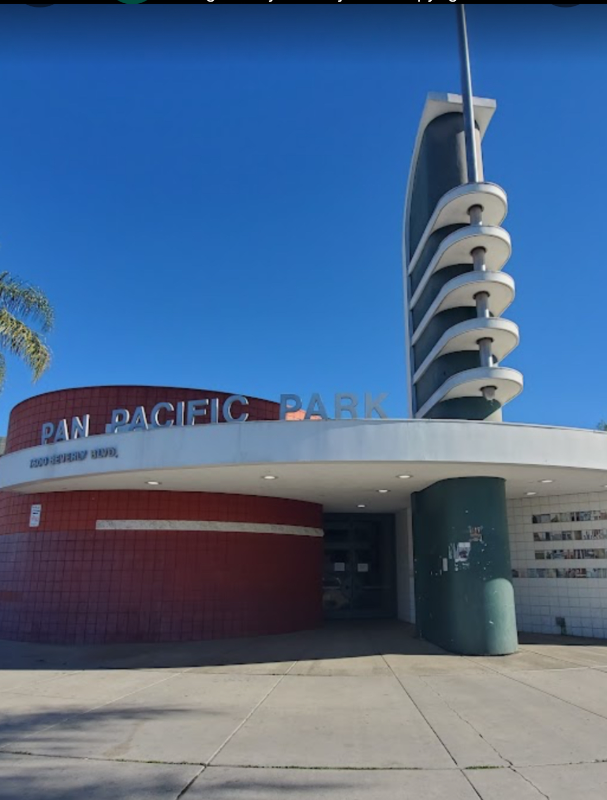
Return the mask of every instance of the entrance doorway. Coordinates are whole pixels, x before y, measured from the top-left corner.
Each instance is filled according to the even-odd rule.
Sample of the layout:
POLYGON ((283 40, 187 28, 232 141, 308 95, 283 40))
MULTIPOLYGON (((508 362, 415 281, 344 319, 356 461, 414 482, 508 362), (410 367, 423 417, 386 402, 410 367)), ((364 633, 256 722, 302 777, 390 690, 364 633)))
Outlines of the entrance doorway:
POLYGON ((323 605, 325 617, 331 619, 391 618, 396 616, 395 524, 393 515, 326 515, 325 520, 323 590, 323 605))

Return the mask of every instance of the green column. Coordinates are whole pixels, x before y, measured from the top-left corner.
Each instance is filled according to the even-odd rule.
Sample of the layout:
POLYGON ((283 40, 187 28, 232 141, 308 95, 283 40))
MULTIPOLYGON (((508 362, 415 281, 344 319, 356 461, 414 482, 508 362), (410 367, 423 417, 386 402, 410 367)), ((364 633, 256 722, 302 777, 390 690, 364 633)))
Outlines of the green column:
POLYGON ((506 509, 505 480, 497 478, 475 477, 443 481, 413 495, 412 506, 415 567, 416 614, 419 634, 424 638, 451 652, 469 655, 504 655, 516 652, 518 645, 506 509))

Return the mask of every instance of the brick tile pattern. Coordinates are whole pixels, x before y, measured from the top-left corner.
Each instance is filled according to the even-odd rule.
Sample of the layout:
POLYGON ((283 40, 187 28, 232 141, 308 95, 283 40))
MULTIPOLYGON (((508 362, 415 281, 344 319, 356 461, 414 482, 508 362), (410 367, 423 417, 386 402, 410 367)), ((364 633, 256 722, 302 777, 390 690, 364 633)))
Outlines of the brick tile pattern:
POLYGON ((282 633, 319 626, 321 620, 322 538, 238 532, 239 521, 322 528, 322 508, 316 505, 280 499, 211 494, 125 491, 61 493, 38 495, 0 494, 0 639, 55 643, 171 642, 282 633), (158 531, 95 531, 97 519, 142 519, 234 521, 234 532, 158 531), (43 504, 40 528, 29 529, 30 507, 37 502, 43 504))

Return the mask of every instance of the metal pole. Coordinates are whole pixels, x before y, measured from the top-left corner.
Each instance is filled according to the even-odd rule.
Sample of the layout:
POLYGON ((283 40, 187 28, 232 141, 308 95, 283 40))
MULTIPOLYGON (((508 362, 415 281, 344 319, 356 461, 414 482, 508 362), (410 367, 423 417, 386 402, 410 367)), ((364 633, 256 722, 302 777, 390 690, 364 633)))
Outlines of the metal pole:
POLYGON ((479 160, 476 145, 476 131, 473 100, 473 94, 470 55, 467 29, 465 4, 457 4, 458 17, 459 40, 462 84, 462 91, 467 155, 468 183, 478 183, 480 179, 479 160))

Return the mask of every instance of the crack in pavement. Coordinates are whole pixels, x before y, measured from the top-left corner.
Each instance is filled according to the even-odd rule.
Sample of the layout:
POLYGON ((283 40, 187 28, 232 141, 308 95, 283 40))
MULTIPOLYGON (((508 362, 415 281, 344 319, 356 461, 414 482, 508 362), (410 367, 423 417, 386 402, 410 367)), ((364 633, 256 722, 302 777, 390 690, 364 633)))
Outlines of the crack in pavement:
POLYGON ((26 757, 44 760, 71 761, 77 761, 112 764, 136 764, 158 766, 182 766, 203 767, 210 770, 221 769, 265 770, 314 771, 344 771, 377 772, 414 771, 423 772, 490 771, 544 768, 573 767, 607 764, 607 760, 576 761, 566 762, 549 762, 538 764, 517 766, 508 762, 502 766, 494 766, 480 765, 462 767, 455 765, 451 767, 379 767, 369 766, 351 767, 315 765, 317 766, 285 765, 226 764, 189 761, 169 761, 141 759, 116 759, 97 757, 35 752, 23 750, 8 750, 0 752, 0 756, 7 756, 26 757))
MULTIPOLYGON (((607 720, 607 715, 598 712, 579 705, 572 701, 566 699, 545 689, 529 684, 515 677, 514 674, 505 673, 490 667, 486 667, 494 674, 512 681, 533 691, 535 691, 552 698, 583 712, 597 717, 605 721, 607 720)), ((583 668, 592 671, 597 671, 591 668, 583 668)))
POLYGON ((181 800, 192 787, 203 773, 206 770, 204 765, 199 771, 186 785, 179 793, 176 798, 176 800, 181 800))
POLYGON ((438 689, 429 684, 423 677, 419 676, 419 678, 426 687, 435 694, 448 709, 460 719, 460 721, 469 726, 479 737, 483 741, 487 744, 500 760, 504 761, 506 765, 512 767, 513 765, 511 761, 500 753, 482 733, 475 727, 473 723, 462 716, 443 696, 438 689))
POLYGON ((261 707, 295 667, 295 662, 290 669, 285 674, 280 676, 278 680, 274 684, 262 698, 246 716, 242 721, 213 754, 209 759, 208 763, 210 766, 218 756, 261 707))
POLYGON ((208 766, 205 762, 175 761, 165 761, 154 759, 105 758, 97 756, 81 756, 77 755, 35 752, 23 750, 4 750, 0 752, 0 757, 6 755, 35 758, 50 760, 82 761, 87 762, 113 764, 143 764, 163 766, 208 766))
POLYGON ((473 791, 477 796, 480 800, 484 800, 480 792, 475 786, 472 781, 470 777, 466 772, 467 771, 462 770, 462 773, 464 778, 473 791))
POLYGON ((538 794, 545 798, 545 800, 550 800, 549 796, 541 791, 531 780, 514 768, 511 770, 520 777, 534 789, 538 792, 538 794))
POLYGON ((149 765, 154 766, 165 766, 202 767, 208 770, 229 769, 260 771, 279 771, 283 770, 294 771, 378 772, 461 772, 518 770, 524 768, 528 769, 589 766, 599 764, 607 764, 605 760, 562 762, 549 762, 540 764, 516 766, 517 765, 491 766, 482 765, 463 767, 456 766, 450 767, 380 767, 366 766, 354 767, 334 766, 270 765, 209 763, 186 761, 167 761, 139 759, 111 759, 98 757, 34 752, 21 750, 1 751, 0 756, 8 756, 25 757, 43 760, 70 761, 92 763, 149 765))
POLYGON ((208 762, 180 793, 176 800, 181 800, 198 780, 207 767, 211 766, 213 762, 225 748, 251 719, 253 716, 295 667, 298 662, 294 662, 287 672, 280 676, 279 678, 263 697, 246 716, 242 721, 211 756, 208 762))
POLYGON ((380 656, 395 679, 401 687, 404 692, 437 739, 453 762, 455 766, 459 768, 456 760, 454 756, 435 728, 426 717, 419 706, 389 663, 384 655, 380 653, 380 656))

